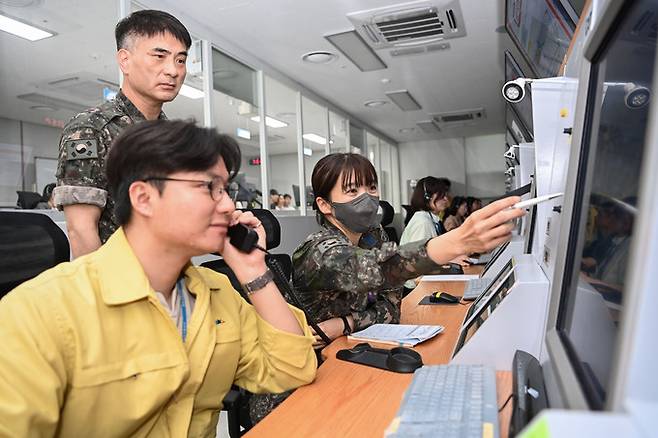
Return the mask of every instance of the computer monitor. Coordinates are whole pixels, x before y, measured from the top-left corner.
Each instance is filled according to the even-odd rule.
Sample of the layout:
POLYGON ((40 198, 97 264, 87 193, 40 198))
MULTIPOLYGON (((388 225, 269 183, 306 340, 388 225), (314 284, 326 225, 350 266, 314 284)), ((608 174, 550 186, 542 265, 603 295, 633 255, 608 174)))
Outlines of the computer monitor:
MULTIPOLYGON (((509 104, 511 108, 516 114, 519 120, 523 125, 524 129, 528 132, 533 132, 532 103, 532 99, 530 86, 529 83, 526 87, 526 97, 517 103, 513 103, 509 104)), ((505 75, 505 82, 511 81, 520 78, 530 78, 535 76, 526 74, 522 69, 510 51, 506 50, 504 55, 505 75)))
POLYGON ((495 264, 498 259, 505 251, 505 249, 509 246, 510 242, 508 241, 495 249, 490 260, 486 264, 480 276, 481 277, 486 277, 489 272, 490 268, 495 264))
POLYGON ((504 269, 501 273, 500 280, 491 285, 470 308, 462 327, 461 333, 454 350, 453 357, 457 355, 464 346, 492 314, 496 308, 507 296, 514 285, 516 280, 512 266, 511 260, 508 265, 509 269, 504 269))
POLYGON ((512 271, 513 267, 513 262, 511 258, 508 262, 500 271, 489 285, 489 286, 485 288, 479 296, 470 307, 465 317, 464 322, 466 322, 471 318, 474 313, 477 313, 478 309, 486 302, 489 296, 497 290, 500 285, 507 277, 512 271))
POLYGON ((552 281, 551 302, 546 340, 547 354, 546 358, 549 399, 567 408, 601 410, 619 406, 621 375, 616 373, 627 359, 620 352, 636 341, 629 330, 624 330, 625 338, 620 337, 620 328, 635 323, 626 320, 629 302, 635 302, 638 290, 628 286, 643 267, 629 263, 645 239, 636 231, 638 219, 655 222, 656 216, 642 210, 643 198, 651 196, 655 188, 643 183, 656 170, 648 164, 647 156, 651 156, 649 133, 650 107, 655 106, 652 94, 655 84, 657 3, 647 0, 607 2, 584 50, 586 60, 581 73, 573 145, 563 212, 555 273, 552 281))
POLYGON ((300 207, 301 203, 301 199, 299 185, 297 185, 293 184, 292 187, 293 195, 296 207, 300 207))
MULTIPOLYGON (((293 198, 294 196, 295 204, 299 208, 301 204, 300 188, 299 185, 292 184, 293 198)), ((309 207, 313 205, 314 200, 314 196, 313 191, 311 186, 305 186, 306 194, 306 206, 309 207)))

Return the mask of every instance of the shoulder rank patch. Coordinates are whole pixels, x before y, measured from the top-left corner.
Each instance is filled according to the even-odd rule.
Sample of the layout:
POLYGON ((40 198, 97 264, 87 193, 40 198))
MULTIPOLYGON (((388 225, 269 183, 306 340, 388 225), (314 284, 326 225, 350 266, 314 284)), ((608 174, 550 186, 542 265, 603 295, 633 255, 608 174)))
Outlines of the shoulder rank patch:
POLYGON ((98 158, 98 147, 96 139, 78 139, 76 140, 69 140, 65 142, 67 157, 67 161, 69 161, 98 158))
POLYGON ((325 253, 330 249, 334 247, 345 245, 346 244, 339 239, 335 238, 331 238, 322 241, 317 244, 317 248, 321 255, 325 253))

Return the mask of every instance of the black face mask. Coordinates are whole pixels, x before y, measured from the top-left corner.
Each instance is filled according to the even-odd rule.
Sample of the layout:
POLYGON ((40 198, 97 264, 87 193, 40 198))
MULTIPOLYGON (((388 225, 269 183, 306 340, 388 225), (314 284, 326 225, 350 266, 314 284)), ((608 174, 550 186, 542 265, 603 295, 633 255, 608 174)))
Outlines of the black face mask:
POLYGON ((334 202, 330 203, 334 210, 334 215, 336 219, 353 232, 358 233, 364 233, 378 225, 377 217, 377 213, 379 206, 379 197, 371 195, 366 192, 351 201, 343 203, 338 203, 334 202))

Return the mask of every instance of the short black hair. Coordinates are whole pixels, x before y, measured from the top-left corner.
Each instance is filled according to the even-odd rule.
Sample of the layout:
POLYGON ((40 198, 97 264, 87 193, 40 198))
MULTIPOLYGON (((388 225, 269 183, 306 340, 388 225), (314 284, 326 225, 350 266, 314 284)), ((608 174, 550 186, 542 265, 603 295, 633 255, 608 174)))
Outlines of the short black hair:
POLYGON ((191 45, 191 37, 185 26, 175 17, 167 12, 156 10, 141 10, 135 12, 119 21, 115 28, 115 37, 118 50, 122 48, 126 48, 126 41, 132 36, 142 36, 151 37, 168 32, 181 42, 189 49, 191 45))
POLYGON ((270 195, 276 195, 278 196, 279 194, 277 190, 275 189, 271 189, 270 191, 270 195))
POLYGON ((468 205, 467 198, 459 196, 455 196, 457 197, 454 197, 451 204, 448 208, 445 213, 445 217, 452 216, 456 216, 458 210, 461 205, 466 204, 468 208, 468 205))
MULTIPOLYGON (((108 156, 106 171, 109 191, 115 202, 114 216, 121 226, 129 221, 132 210, 128 191, 131 183, 151 177, 166 177, 173 173, 183 171, 204 171, 213 167, 221 157, 229 172, 229 179, 233 178, 239 170, 241 159, 241 153, 237 142, 229 136, 218 133, 215 129, 198 127, 193 121, 179 121, 156 120, 138 123, 125 130, 113 143, 108 156)), ((164 185, 162 181, 152 181, 162 192, 164 185)))
POLYGON ((50 183, 46 185, 45 184, 42 195, 43 201, 47 202, 50 200, 53 191, 56 186, 56 183, 50 183))

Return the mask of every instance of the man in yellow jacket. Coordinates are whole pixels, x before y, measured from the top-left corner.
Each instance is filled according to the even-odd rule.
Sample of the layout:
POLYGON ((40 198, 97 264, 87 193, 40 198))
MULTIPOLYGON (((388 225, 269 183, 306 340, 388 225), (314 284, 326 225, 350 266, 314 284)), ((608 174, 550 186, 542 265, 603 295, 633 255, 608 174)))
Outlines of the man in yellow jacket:
POLYGON ((0 436, 95 436, 214 437, 223 398, 234 383, 252 392, 281 392, 313 381, 316 369, 313 341, 303 313, 287 304, 272 281, 261 251, 242 253, 228 243, 227 228, 238 223, 256 229, 261 247, 266 239, 263 228, 253 214, 237 212, 225 188, 240 166, 240 152, 235 140, 187 122, 149 121, 130 128, 115 141, 107 163, 108 185, 115 199, 115 215, 121 226, 101 248, 70 263, 63 263, 16 288, 0 301, 0 436), (219 250, 249 294, 250 305, 233 289, 225 276, 190 264, 191 257, 219 250))

